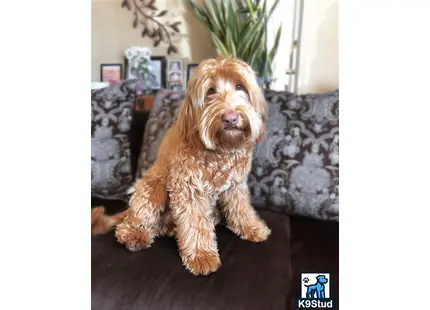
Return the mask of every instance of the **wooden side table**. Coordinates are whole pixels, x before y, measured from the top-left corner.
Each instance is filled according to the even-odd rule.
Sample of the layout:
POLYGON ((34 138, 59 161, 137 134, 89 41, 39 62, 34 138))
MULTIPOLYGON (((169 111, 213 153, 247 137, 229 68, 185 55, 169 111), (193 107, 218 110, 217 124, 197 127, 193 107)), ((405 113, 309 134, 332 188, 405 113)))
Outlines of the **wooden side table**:
POLYGON ((153 95, 140 95, 142 96, 138 96, 135 101, 135 110, 142 110, 147 111, 151 110, 151 108, 153 104, 155 96, 153 95))

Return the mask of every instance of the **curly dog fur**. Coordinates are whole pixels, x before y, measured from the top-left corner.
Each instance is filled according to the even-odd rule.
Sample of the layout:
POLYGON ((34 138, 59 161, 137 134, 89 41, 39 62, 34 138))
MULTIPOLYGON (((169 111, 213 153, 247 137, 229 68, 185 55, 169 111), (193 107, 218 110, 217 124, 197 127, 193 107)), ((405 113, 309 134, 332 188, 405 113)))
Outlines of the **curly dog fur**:
POLYGON ((168 130, 160 146, 156 162, 132 188, 128 210, 116 215, 116 218, 106 217, 100 208, 94 210, 95 216, 92 233, 105 233, 116 225, 115 234, 117 240, 131 251, 136 251, 150 247, 156 236, 175 236, 183 264, 192 273, 206 275, 217 270, 221 265, 216 240, 215 227, 224 216, 227 228, 244 239, 255 242, 261 242, 267 239, 271 231, 257 214, 251 205, 247 179, 251 166, 253 148, 266 134, 265 125, 267 117, 267 109, 264 97, 251 67, 241 60, 231 58, 223 59, 219 58, 202 61, 188 84, 186 99, 181 106, 176 123, 168 130))

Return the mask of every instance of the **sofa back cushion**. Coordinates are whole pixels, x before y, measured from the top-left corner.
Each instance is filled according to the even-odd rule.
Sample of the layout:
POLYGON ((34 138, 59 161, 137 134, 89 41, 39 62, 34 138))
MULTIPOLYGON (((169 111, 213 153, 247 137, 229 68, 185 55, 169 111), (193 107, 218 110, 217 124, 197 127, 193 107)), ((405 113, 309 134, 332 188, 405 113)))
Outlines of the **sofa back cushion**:
POLYGON ((269 109, 266 138, 257 146, 254 156, 253 165, 248 181, 252 196, 253 204, 257 207, 274 210, 284 213, 302 215, 319 219, 338 220, 339 212, 339 90, 327 93, 296 95, 286 92, 266 92, 266 98, 269 109))
MULTIPOLYGON (((254 206, 258 208, 268 209, 288 214, 296 214, 319 219, 338 220, 339 148, 339 104, 338 91, 321 94, 313 94, 297 95, 287 92, 267 91, 265 95, 269 109, 269 115, 267 125, 267 136, 256 148, 251 172, 248 181, 254 206)), ((157 94, 146 125, 139 161, 138 172, 139 178, 155 162, 159 146, 166 131, 173 124, 176 119, 179 108, 185 97, 184 91, 171 91, 162 89, 157 94)))
POLYGON ((185 96, 185 91, 176 91, 164 89, 160 89, 156 94, 146 125, 143 138, 136 176, 141 177, 145 171, 149 169, 156 159, 159 147, 166 132, 171 125, 175 122, 180 106, 184 100, 185 96))
POLYGON ((127 199, 127 191, 132 184, 133 180, 133 175, 131 170, 129 134, 135 97, 135 88, 137 80, 130 80, 111 85, 105 88, 94 90, 91 91, 91 191, 92 197, 107 199, 127 199))

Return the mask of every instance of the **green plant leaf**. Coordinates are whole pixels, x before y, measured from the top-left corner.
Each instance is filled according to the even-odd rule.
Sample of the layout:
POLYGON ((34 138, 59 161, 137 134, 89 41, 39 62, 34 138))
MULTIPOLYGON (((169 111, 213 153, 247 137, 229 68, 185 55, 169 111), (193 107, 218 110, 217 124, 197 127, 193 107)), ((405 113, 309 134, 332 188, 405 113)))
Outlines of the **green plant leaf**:
POLYGON ((246 0, 246 3, 248 11, 251 15, 253 17, 255 13, 254 6, 251 0, 246 0))
POLYGON ((275 38, 275 41, 273 46, 269 54, 269 62, 272 63, 275 56, 277 52, 279 46, 281 34, 282 32, 282 23, 278 28, 275 38))
POLYGON ((226 2, 229 0, 224 0, 226 1, 222 1, 220 2, 221 6, 222 20, 225 24, 228 20, 227 13, 227 6, 226 2))
POLYGON ((261 14, 264 15, 266 14, 267 10, 266 11, 267 6, 267 2, 268 1, 264 0, 263 5, 261 9, 261 14))
POLYGON ((226 35, 226 43, 230 52, 231 56, 235 57, 237 56, 236 52, 236 48, 235 43, 233 40, 232 36, 232 32, 229 30, 227 30, 226 35))
POLYGON ((247 34, 245 33, 249 32, 249 28, 250 28, 253 22, 251 19, 247 19, 242 25, 240 28, 241 28, 239 32, 240 39, 241 38, 242 38, 247 34))
POLYGON ((252 26, 248 28, 247 32, 241 37, 241 43, 238 48, 238 53, 241 54, 243 53, 250 48, 250 46, 252 43, 253 38, 258 35, 259 31, 263 30, 263 26, 265 25, 264 20, 264 15, 262 15, 252 26))
POLYGON ((218 4, 216 0, 211 0, 211 7, 217 20, 217 23, 221 26, 219 27, 224 28, 225 26, 223 16, 223 11, 224 1, 220 1, 218 4))
POLYGON ((227 49, 223 43, 217 36, 215 33, 211 32, 211 36, 214 44, 216 48, 218 53, 223 57, 227 57, 231 56, 229 51, 227 49))
POLYGON ((281 0, 276 0, 271 8, 267 14, 267 19, 269 19, 272 15, 274 11, 278 5, 280 1, 281 0))
POLYGON ((264 36, 265 38, 265 31, 261 31, 257 33, 255 37, 254 37, 250 47, 251 52, 252 50, 257 50, 257 46, 262 44, 264 46, 265 41, 264 36))
POLYGON ((244 13, 247 12, 246 6, 245 5, 242 0, 237 0, 235 1, 237 6, 238 11, 243 11, 244 13))
POLYGON ((226 0, 227 11, 226 12, 226 19, 228 27, 226 28, 232 32, 232 39, 235 44, 237 44, 239 37, 239 18, 240 18, 239 14, 236 14, 233 7, 232 2, 232 0, 226 0))
POLYGON ((265 34, 263 31, 263 36, 262 38, 252 51, 252 53, 250 57, 251 61, 252 65, 253 63, 253 68, 260 74, 262 74, 263 68, 259 67, 259 65, 258 64, 263 54, 266 49, 265 42, 265 34))
POLYGON ((210 22, 207 13, 196 5, 193 0, 187 0, 188 3, 192 10, 195 14, 199 21, 205 24, 210 27, 210 22))
POLYGON ((205 0, 203 5, 204 9, 208 15, 213 27, 212 30, 219 38, 222 38, 224 34, 223 33, 223 28, 219 21, 217 16, 219 12, 217 4, 212 0, 212 4, 210 8, 206 1, 205 0), (215 6, 212 5, 215 4, 215 6))

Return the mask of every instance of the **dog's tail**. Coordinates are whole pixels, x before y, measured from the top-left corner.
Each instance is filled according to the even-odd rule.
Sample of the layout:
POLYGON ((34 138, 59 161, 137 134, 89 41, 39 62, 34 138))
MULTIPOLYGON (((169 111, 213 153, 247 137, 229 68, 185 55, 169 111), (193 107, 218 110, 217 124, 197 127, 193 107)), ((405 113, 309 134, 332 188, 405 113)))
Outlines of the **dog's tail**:
POLYGON ((105 234, 112 230, 114 226, 115 226, 124 220, 124 219, 128 214, 128 209, 119 213, 110 216, 105 214, 105 207, 95 207, 91 209, 91 234, 96 235, 105 234))

